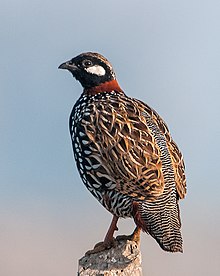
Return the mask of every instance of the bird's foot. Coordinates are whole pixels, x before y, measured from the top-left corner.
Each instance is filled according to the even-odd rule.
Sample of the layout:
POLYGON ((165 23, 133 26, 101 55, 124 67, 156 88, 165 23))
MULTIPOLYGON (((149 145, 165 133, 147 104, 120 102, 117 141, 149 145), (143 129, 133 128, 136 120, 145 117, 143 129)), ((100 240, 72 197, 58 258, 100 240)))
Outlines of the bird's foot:
POLYGON ((97 243, 94 247, 94 249, 90 250, 85 253, 85 255, 89 255, 101 252, 102 251, 107 250, 117 245, 115 244, 117 243, 114 237, 112 240, 101 242, 97 243))
POLYGON ((141 229, 138 227, 136 227, 136 228, 132 234, 130 235, 120 235, 116 237, 117 242, 118 241, 123 240, 129 240, 134 241, 139 244, 140 242, 140 235, 141 229))

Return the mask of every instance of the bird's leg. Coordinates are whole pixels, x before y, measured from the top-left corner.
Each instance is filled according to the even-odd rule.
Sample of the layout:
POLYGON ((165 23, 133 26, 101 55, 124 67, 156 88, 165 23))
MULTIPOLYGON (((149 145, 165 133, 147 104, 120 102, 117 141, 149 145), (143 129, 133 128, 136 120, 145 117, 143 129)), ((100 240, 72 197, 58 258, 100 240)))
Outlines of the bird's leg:
POLYGON ((104 242, 105 243, 107 243, 112 242, 113 238, 114 232, 118 230, 117 224, 118 220, 118 217, 114 215, 112 219, 112 221, 105 237, 104 242))
POLYGON ((130 240, 134 241, 138 243, 140 243, 140 240, 141 228, 137 226, 136 227, 132 234, 130 235, 120 235, 116 237, 116 240, 130 240))
POLYGON ((114 215, 111 223, 104 240, 103 242, 100 242, 96 244, 93 250, 90 250, 86 252, 86 255, 88 255, 100 252, 107 249, 112 248, 110 247, 114 246, 115 240, 113 236, 115 231, 119 230, 118 229, 117 225, 118 217, 114 215))

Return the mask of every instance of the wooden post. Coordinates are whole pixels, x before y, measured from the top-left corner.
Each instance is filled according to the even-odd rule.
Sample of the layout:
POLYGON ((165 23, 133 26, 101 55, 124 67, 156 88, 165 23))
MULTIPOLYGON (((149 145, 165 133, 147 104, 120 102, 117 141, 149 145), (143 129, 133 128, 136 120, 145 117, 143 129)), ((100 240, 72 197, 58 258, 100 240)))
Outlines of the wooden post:
POLYGON ((114 276, 118 275, 123 276, 142 276, 141 259, 141 254, 139 246, 135 241, 125 240, 119 240, 115 246, 107 250, 97 253, 82 257, 79 261, 78 276, 114 276))

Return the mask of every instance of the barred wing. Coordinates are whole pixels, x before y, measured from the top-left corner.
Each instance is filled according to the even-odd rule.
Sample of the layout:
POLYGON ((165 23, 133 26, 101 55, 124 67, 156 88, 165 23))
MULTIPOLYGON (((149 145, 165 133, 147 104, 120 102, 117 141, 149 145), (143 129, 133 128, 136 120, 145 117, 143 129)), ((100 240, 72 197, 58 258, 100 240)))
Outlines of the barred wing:
MULTIPOLYGON (((122 193, 141 200, 147 199, 154 200, 163 193, 165 184, 164 177, 164 168, 168 162, 169 154, 166 142, 166 138, 152 117, 152 114, 142 107, 141 102, 120 95, 114 94, 102 100, 100 98, 86 107, 89 108, 88 116, 83 118, 81 122, 82 133, 85 133, 89 140, 90 148, 93 147, 89 162, 93 169, 91 173, 92 178, 96 180, 100 183, 106 182, 103 188, 115 189, 122 193), (109 183, 105 180, 108 179, 109 183)), ((172 171, 169 168, 168 173, 172 171)))
POLYGON ((179 198, 183 199, 185 197, 187 189, 186 188, 185 166, 182 154, 177 145, 173 140, 171 136, 168 128, 166 124, 163 120, 158 114, 157 112, 141 101, 135 100, 139 104, 140 108, 141 109, 150 114, 153 120, 160 130, 164 136, 165 136, 168 148, 171 158, 174 172, 176 187, 179 198))

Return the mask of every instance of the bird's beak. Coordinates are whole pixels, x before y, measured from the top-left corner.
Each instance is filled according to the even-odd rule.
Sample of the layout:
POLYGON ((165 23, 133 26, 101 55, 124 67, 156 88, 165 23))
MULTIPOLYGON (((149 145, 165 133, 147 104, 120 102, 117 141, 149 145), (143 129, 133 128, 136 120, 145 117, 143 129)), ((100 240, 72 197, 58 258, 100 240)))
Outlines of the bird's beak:
POLYGON ((57 68, 60 69, 66 69, 72 71, 74 71, 78 69, 78 68, 72 61, 68 61, 63 63, 57 68))

